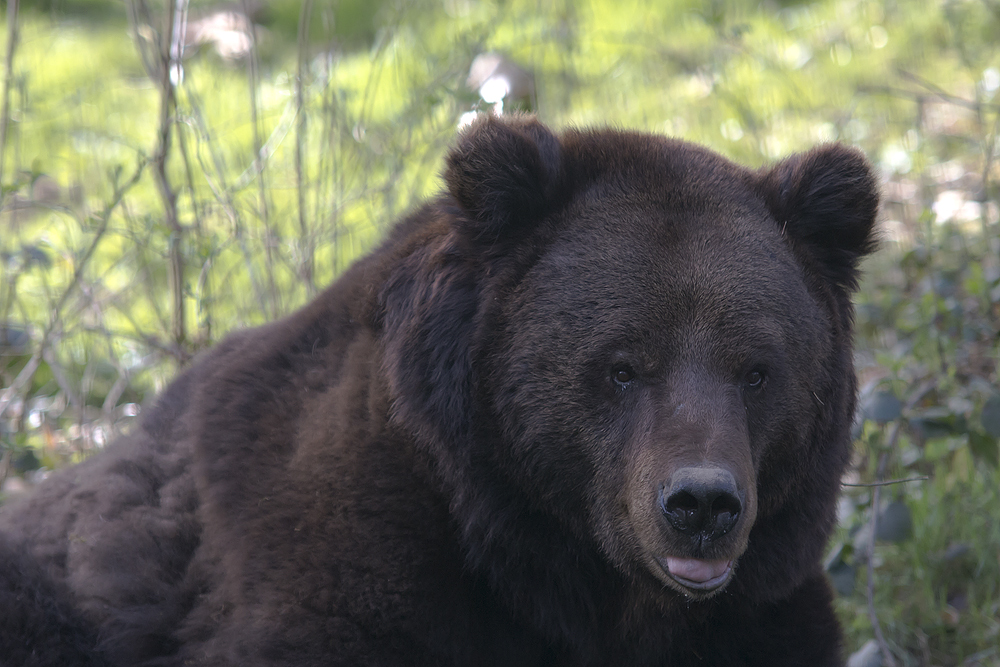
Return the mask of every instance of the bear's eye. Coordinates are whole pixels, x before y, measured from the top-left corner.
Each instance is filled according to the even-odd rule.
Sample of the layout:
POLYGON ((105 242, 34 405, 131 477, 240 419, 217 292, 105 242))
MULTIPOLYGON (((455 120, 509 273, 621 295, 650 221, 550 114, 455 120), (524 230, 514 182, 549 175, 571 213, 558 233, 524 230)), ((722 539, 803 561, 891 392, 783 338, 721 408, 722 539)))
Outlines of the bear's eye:
POLYGON ((763 387, 765 379, 765 375, 763 371, 756 369, 747 373, 744 380, 749 389, 758 390, 763 387))
POLYGON ((612 368, 611 375, 612 380, 617 384, 621 386, 626 386, 634 379, 635 375, 633 369, 626 365, 618 365, 612 368))

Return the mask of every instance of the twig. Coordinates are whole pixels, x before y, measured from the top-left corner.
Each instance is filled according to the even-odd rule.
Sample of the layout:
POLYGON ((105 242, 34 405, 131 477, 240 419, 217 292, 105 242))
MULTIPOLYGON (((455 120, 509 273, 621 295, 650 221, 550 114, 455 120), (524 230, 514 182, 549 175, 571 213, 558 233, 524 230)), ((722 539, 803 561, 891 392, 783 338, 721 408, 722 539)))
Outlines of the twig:
MULTIPOLYGON (((112 342, 113 335, 105 335, 104 340, 107 346, 107 351, 108 357, 112 362, 118 374, 118 376, 108 392, 102 405, 102 412, 110 425, 114 425, 114 420, 112 412, 122 394, 123 394, 129 383, 129 374, 128 370, 122 363, 118 355, 112 342)), ((101 322, 107 321, 102 313, 101 322)))
POLYGON ((992 647, 978 652, 965 658, 962 663, 962 667, 974 667, 980 664, 988 658, 995 656, 1000 650, 996 647, 992 647))
POLYGON ((50 348, 43 352, 42 357, 47 363, 58 386, 66 395, 70 405, 78 416, 82 414, 84 407, 84 403, 79 393, 73 388, 72 384, 50 348))
POLYGON ((132 0, 126 3, 126 8, 132 36, 146 72, 149 77, 155 81, 158 77, 157 71, 159 64, 159 58, 154 59, 149 52, 148 42, 144 28, 150 24, 148 8, 143 0, 132 0))
MULTIPOLYGON (((866 599, 869 616, 885 667, 896 667, 897 663, 889 648, 882 631, 874 601, 874 557, 881 490, 881 487, 889 484, 928 478, 916 478, 886 482, 881 479, 885 472, 891 454, 894 450, 901 430, 901 420, 897 419, 891 426, 884 450, 880 456, 876 471, 876 483, 851 485, 846 486, 866 486, 873 487, 871 506, 870 533, 867 558, 867 576, 866 599)), ((925 381, 913 391, 900 412, 912 410, 928 392, 936 386, 936 380, 930 379, 925 381)))
POLYGON ((175 29, 178 16, 178 0, 169 0, 167 10, 167 30, 160 36, 159 51, 160 65, 157 70, 160 96, 160 110, 156 149, 153 159, 155 180, 162 199, 167 226, 171 229, 168 252, 169 272, 172 301, 172 338, 179 347, 183 347, 186 337, 186 323, 184 303, 184 264, 182 254, 183 230, 179 222, 177 211, 177 197, 166 174, 166 165, 170 147, 172 126, 175 121, 176 105, 175 85, 172 77, 180 62, 178 57, 180 46, 175 45, 175 41, 184 39, 175 29))
POLYGON ((184 266, 182 252, 183 229, 180 225, 177 212, 177 197, 166 175, 166 167, 171 139, 172 126, 176 121, 176 88, 173 80, 182 78, 181 61, 183 54, 183 27, 186 21, 187 0, 169 0, 167 10, 167 27, 163 33, 153 33, 153 45, 147 48, 146 31, 152 22, 149 10, 144 0, 132 0, 127 3, 128 17, 137 48, 148 76, 153 80, 160 92, 160 112, 156 149, 153 156, 155 181, 163 203, 165 220, 171 231, 168 248, 168 258, 171 299, 171 334, 176 346, 180 349, 187 337, 183 296, 184 280, 184 266))
MULTIPOLYGON (((340 229, 340 208, 345 198, 345 182, 343 170, 337 168, 338 160, 344 161, 342 148, 344 137, 350 135, 350 128, 345 126, 340 118, 337 100, 338 88, 330 83, 335 79, 331 72, 322 78, 327 81, 327 88, 321 92, 321 105, 322 131, 317 169, 317 186, 314 191, 313 212, 314 220, 319 221, 327 216, 321 213, 324 202, 329 206, 328 231, 328 239, 333 250, 330 266, 335 276, 339 274, 339 254, 338 250, 340 229)), ((331 39, 328 50, 331 54, 337 52, 331 39)), ((331 69, 334 64, 331 58, 326 65, 331 69)))
POLYGON ((959 106, 974 110, 978 110, 984 106, 984 103, 978 100, 969 100, 951 94, 935 84, 925 79, 914 73, 901 69, 897 70, 901 77, 915 83, 943 101, 959 106))
POLYGON ((12 456, 12 449, 6 448, 3 452, 3 454, 0 458, 0 484, 1 486, 6 479, 10 469, 10 463, 12 456))
POLYGON ((194 175, 189 154, 187 148, 187 142, 185 138, 186 131, 188 131, 188 125, 175 118, 177 121, 177 145, 180 150, 183 164, 185 169, 186 183, 189 195, 192 213, 194 220, 196 230, 201 231, 203 226, 201 216, 199 202, 196 196, 195 182, 194 175))
POLYGON ((85 268, 107 230, 111 215, 121 202, 124 196, 139 180, 147 164, 146 160, 142 159, 130 179, 124 185, 117 185, 111 200, 99 216, 100 224, 91 243, 77 264, 73 277, 53 308, 51 318, 42 336, 38 348, 15 379, 0 395, 0 417, 4 414, 24 385, 30 382, 39 366, 53 333, 61 322, 62 311, 71 294, 76 291, 85 268))
POLYGON ((256 165, 256 179, 258 188, 259 212, 264 232, 264 241, 265 277, 268 283, 270 312, 272 317, 276 317, 280 313, 278 288, 275 279, 274 256, 276 247, 275 232, 271 225, 265 171, 267 164, 265 157, 265 145, 262 141, 260 123, 260 103, 258 97, 258 88, 260 84, 258 44, 256 38, 256 26, 250 18, 251 14, 248 0, 242 0, 241 5, 247 24, 247 32, 250 42, 250 48, 247 58, 248 87, 254 152, 254 165, 256 165))
MULTIPOLYGON (((85 268, 100 241, 107 230, 111 215, 121 202, 127 192, 139 181, 147 163, 143 157, 139 163, 134 173, 123 185, 117 186, 110 202, 108 202, 99 217, 100 225, 94 238, 78 264, 70 284, 64 292, 53 311, 53 318, 57 317, 71 294, 78 284, 85 268)), ((53 319, 43 339, 51 332, 57 320, 53 319)))
POLYGON ((928 475, 908 478, 891 480, 869 483, 841 483, 842 486, 851 487, 878 487, 916 481, 924 481, 929 479, 928 475))
POLYGON ((901 76, 922 86, 926 90, 918 91, 885 85, 864 85, 858 86, 858 91, 864 93, 876 93, 920 101, 925 99, 929 96, 933 97, 942 102, 974 111, 979 109, 996 110, 1000 109, 1000 105, 967 99, 953 95, 905 71, 900 71, 901 76))
POLYGON ((233 229, 233 234, 244 257, 247 273, 261 312, 267 312, 267 303, 253 264, 253 260, 245 241, 242 218, 233 198, 234 189, 227 184, 223 158, 215 145, 214 140, 204 116, 198 96, 192 85, 185 87, 187 105, 190 109, 193 125, 199 131, 195 134, 196 140, 195 156, 202 171, 202 175, 217 201, 228 216, 233 229), (218 183, 212 178, 210 169, 202 154, 203 143, 207 148, 218 183))
MULTIPOLYGON (((278 148, 284 141, 296 118, 296 99, 291 99, 286 104, 281 116, 266 141, 261 144, 259 148, 255 148, 255 157, 251 162, 235 180, 229 188, 232 192, 239 192, 246 188, 254 181, 262 178, 262 172, 267 165, 271 157, 276 153, 278 148)), ((258 135, 257 140, 261 139, 258 135)))
POLYGON ((13 402, 14 396, 18 394, 22 387, 29 382, 34 375, 40 363, 41 359, 40 351, 36 351, 29 360, 13 381, 0 395, 0 417, 4 414, 7 409, 13 402))
MULTIPOLYGON (((144 295, 157 324, 156 330, 169 331, 170 326, 163 312, 160 302, 161 293, 160 288, 162 282, 158 276, 154 276, 149 263, 142 254, 143 250, 149 246, 154 231, 148 229, 148 224, 137 219, 128 202, 123 202, 121 209, 121 214, 126 223, 127 237, 130 242, 135 254, 135 263, 137 272, 142 275, 141 285, 144 289, 144 295), (137 230, 142 230, 142 235, 137 234, 137 230)), ((143 328, 134 320, 130 307, 122 307, 117 310, 137 331, 143 328)), ((135 283, 131 281, 127 284, 129 289, 134 291, 135 283)))
MULTIPOLYGON (((878 646, 882 655, 883 663, 886 667, 896 667, 897 663, 888 646, 881 628, 874 602, 874 554, 877 530, 881 485, 876 485, 873 490, 872 499, 872 511, 870 523, 870 532, 868 552, 866 597, 869 616, 878 646)), ((876 475, 879 478, 884 472, 885 465, 888 460, 889 449, 881 454, 876 475)))
MULTIPOLYGON (((176 137, 185 171, 187 186, 196 234, 201 235, 203 228, 199 202, 196 196, 193 171, 187 146, 186 133, 189 127, 185 124, 178 122, 177 126, 176 137)), ((209 340, 211 336, 211 316, 202 317, 200 296, 196 296, 196 302, 198 310, 197 325, 199 340, 209 340)), ((202 293, 204 270, 199 274, 198 295, 202 293)))
POLYGON ((306 285, 307 293, 311 296, 315 293, 314 274, 314 242, 306 221, 305 200, 305 189, 303 163, 304 144, 306 140, 307 128, 307 116, 305 112, 304 79, 307 71, 309 27, 312 9, 312 0, 304 0, 300 13, 298 32, 298 51, 297 74, 295 81, 295 89, 298 123, 296 128, 295 163, 298 213, 300 232, 300 250, 302 254, 300 261, 300 276, 306 285))
POLYGON ((0 183, 3 183, 4 165, 4 159, 9 121, 10 89, 12 84, 13 76, 13 67, 18 39, 18 18, 19 0, 7 0, 7 25, 8 29, 3 96, 0 102, 0 183))
POLYGON ((201 267, 195 289, 195 296, 200 334, 200 343, 204 343, 212 340, 212 329, 213 321, 210 306, 212 297, 208 278, 210 269, 214 266, 215 251, 206 258, 201 267))

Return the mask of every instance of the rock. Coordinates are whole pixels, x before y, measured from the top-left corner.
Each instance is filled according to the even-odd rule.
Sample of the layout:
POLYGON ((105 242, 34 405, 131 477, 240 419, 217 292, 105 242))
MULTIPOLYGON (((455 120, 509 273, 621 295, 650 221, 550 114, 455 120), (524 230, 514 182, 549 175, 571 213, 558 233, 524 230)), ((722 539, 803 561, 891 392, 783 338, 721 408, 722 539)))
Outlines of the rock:
POLYGON ((882 663, 882 656, 877 642, 873 639, 865 643, 861 649, 851 655, 847 662, 847 667, 881 667, 882 663))

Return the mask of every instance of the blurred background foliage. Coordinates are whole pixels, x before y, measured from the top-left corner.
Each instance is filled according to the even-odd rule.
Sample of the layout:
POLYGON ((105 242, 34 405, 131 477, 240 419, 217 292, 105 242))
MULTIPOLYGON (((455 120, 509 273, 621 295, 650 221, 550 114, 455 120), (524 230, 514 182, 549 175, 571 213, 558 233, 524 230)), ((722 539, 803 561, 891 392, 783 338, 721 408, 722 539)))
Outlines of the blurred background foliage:
POLYGON ((551 125, 612 125, 672 134, 706 144, 737 160, 757 166, 820 142, 838 140, 863 147, 883 178, 882 252, 870 260, 858 304, 858 363, 862 394, 855 464, 846 480, 840 527, 826 564, 838 596, 853 665, 1000 665, 1000 386, 1000 239, 997 149, 1000 110, 1000 4, 993 0, 736 0, 632 2, 625 0, 247 0, 226 4, 196 0, 8 0, 5 13, 0 134, 0 479, 5 496, 102 446, 131 423, 177 370, 230 330, 274 319, 304 303, 375 242, 397 216, 440 188, 441 155, 470 114, 529 108, 551 125))

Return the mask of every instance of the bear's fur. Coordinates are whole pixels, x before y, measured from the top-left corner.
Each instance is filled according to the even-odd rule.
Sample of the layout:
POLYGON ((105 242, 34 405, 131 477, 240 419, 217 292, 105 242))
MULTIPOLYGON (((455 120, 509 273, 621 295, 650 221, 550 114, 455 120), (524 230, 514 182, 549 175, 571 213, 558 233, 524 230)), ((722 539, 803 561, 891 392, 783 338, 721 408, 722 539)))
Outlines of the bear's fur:
POLYGON ((173 382, 133 433, 82 464, 54 474, 25 502, 0 508, 0 526, 17 557, 0 563, 1 637, 39 665, 72 664, 81 642, 91 642, 77 664, 294 666, 699 665, 841 665, 839 630, 819 560, 833 520, 855 403, 850 302, 860 257, 872 249, 878 194, 871 168, 858 151, 831 144, 755 172, 682 140, 611 130, 552 132, 531 118, 486 118, 465 131, 446 161, 447 192, 396 226, 379 249, 360 261, 314 302, 282 321, 231 336, 173 382))

